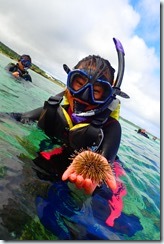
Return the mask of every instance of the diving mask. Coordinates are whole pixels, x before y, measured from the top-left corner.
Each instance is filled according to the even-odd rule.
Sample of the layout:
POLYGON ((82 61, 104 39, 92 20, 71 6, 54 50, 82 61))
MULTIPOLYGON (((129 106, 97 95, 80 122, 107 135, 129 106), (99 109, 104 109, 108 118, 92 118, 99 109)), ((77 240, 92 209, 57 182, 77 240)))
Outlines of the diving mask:
POLYGON ((67 86, 69 90, 74 97, 79 99, 92 105, 100 105, 106 103, 112 95, 113 93, 113 89, 110 83, 104 79, 95 79, 94 76, 88 75, 86 71, 77 69, 72 71, 71 70, 68 74, 67 81, 67 86))
POLYGON ((31 63, 30 60, 21 59, 20 61, 24 67, 25 68, 27 69, 31 67, 31 63))

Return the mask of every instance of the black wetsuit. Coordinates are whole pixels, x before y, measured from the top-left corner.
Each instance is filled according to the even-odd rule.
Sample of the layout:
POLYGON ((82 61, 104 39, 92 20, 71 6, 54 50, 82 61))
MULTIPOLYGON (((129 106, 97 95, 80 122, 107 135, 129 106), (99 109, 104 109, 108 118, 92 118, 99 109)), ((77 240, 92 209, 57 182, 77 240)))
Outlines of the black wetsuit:
MULTIPOLYGON (((68 112, 70 108, 67 106, 63 106, 58 103, 53 103, 51 98, 47 101, 46 101, 44 106, 29 112, 22 114, 14 114, 14 117, 24 123, 30 120, 34 121, 38 121, 38 127, 42 129, 49 138, 49 143, 52 144, 56 144, 59 139, 63 149, 62 153, 52 156, 50 160, 45 159, 42 155, 38 154, 38 157, 34 161, 35 164, 43 169, 54 177, 54 175, 61 177, 61 176, 71 162, 70 157, 75 150, 86 149, 90 148, 92 150, 96 151, 101 152, 103 156, 107 158, 108 161, 112 163, 115 159, 117 154, 120 143, 121 137, 121 127, 119 122, 115 119, 109 116, 105 123, 99 123, 94 116, 90 122, 86 121, 84 122, 89 124, 87 126, 83 126, 83 123, 79 124, 82 126, 79 128, 70 130, 67 120, 63 112, 63 109, 68 112)), ((46 140, 40 143, 40 151, 44 151, 47 144, 48 140, 46 140)), ((101 117, 101 115, 98 116, 101 117)))
POLYGON ((137 133, 138 133, 146 137, 147 138, 149 138, 149 136, 144 132, 140 129, 138 129, 137 133))
POLYGON ((19 69, 19 65, 18 64, 10 63, 6 66, 6 70, 7 70, 12 73, 18 71, 19 73, 19 77, 27 81, 32 82, 32 79, 27 70, 21 70, 19 69))

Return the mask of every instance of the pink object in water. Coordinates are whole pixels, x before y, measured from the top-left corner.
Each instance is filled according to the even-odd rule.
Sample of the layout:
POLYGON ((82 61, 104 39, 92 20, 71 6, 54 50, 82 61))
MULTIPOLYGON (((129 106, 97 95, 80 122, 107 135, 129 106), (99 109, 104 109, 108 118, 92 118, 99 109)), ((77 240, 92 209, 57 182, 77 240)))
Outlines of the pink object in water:
POLYGON ((126 175, 125 174, 125 172, 119 164, 118 162, 114 162, 114 170, 116 177, 116 182, 117 186, 116 190, 113 191, 113 195, 111 200, 108 201, 109 205, 109 206, 111 210, 110 216, 107 218, 106 223, 107 225, 112 227, 114 224, 114 220, 120 216, 123 208, 123 199, 122 199, 127 193, 126 189, 122 182, 121 181, 118 176, 126 175))
POLYGON ((60 154, 62 153, 63 149, 62 147, 58 148, 54 148, 53 150, 49 151, 45 152, 47 151, 40 152, 41 155, 48 160, 50 160, 51 156, 55 155, 60 154))
POLYGON ((118 162, 114 162, 113 169, 115 173, 116 177, 116 178, 123 175, 125 176, 126 174, 124 170, 120 165, 118 162))

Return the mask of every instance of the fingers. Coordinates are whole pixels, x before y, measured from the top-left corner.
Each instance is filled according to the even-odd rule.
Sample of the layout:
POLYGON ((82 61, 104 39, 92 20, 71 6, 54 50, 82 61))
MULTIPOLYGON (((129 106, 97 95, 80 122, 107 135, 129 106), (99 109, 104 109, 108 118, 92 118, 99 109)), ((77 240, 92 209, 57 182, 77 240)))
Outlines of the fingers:
POLYGON ((78 189, 82 189, 83 188, 86 194, 92 194, 95 189, 97 185, 97 184, 92 182, 91 179, 85 179, 80 175, 79 174, 76 178, 76 180, 74 182, 76 186, 78 189))
POLYGON ((74 171, 72 167, 68 167, 68 169, 63 173, 62 178, 63 181, 68 179, 73 183, 75 183, 76 187, 80 189, 83 187, 85 181, 83 177, 81 175, 77 175, 74 171))
POLYGON ((92 182, 90 179, 85 179, 85 181, 83 187, 87 195, 88 194, 92 194, 96 187, 97 187, 97 183, 92 182))
POLYGON ((63 173, 62 178, 63 181, 67 180, 72 173, 74 173, 74 171, 73 167, 69 166, 65 172, 63 173))
POLYGON ((68 179, 73 183, 75 184, 78 189, 82 189, 83 188, 85 190, 86 194, 92 194, 95 189, 97 185, 97 184, 94 183, 90 180, 92 179, 84 179, 81 175, 77 175, 74 171, 72 167, 71 166, 63 173, 62 178, 63 181, 68 179))
POLYGON ((77 180, 77 176, 75 172, 73 173, 71 173, 68 177, 68 179, 72 182, 76 182, 77 180))
MULTIPOLYGON (((77 175, 77 174, 72 166, 70 165, 64 173, 63 172, 62 179, 63 181, 68 180, 69 180, 73 183, 75 183, 75 184, 78 189, 82 189, 83 188, 85 190, 86 194, 92 194, 96 187, 97 187, 97 183, 91 181, 93 180, 89 179, 84 179, 82 175, 77 175)), ((117 185, 116 180, 114 174, 112 177, 109 173, 109 176, 107 180, 106 178, 106 183, 109 188, 114 191, 117 189, 117 185)))
POLYGON ((24 124, 29 124, 30 123, 30 119, 28 118, 21 118, 20 122, 24 124))
POLYGON ((83 189, 84 182, 84 178, 80 175, 78 175, 76 179, 76 182, 75 183, 77 188, 81 189, 82 187, 83 189))

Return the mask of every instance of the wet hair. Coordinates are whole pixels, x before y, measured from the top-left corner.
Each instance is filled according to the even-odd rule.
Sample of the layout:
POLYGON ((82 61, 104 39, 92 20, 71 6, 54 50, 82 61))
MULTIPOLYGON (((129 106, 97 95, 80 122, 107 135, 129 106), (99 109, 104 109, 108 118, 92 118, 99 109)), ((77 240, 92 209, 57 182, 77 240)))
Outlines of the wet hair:
POLYGON ((100 79, 108 81, 112 85, 114 81, 114 76, 115 70, 111 65, 109 61, 99 56, 94 55, 90 55, 81 60, 75 65, 74 69, 80 69, 85 71, 89 75, 94 76, 95 79, 100 79))

